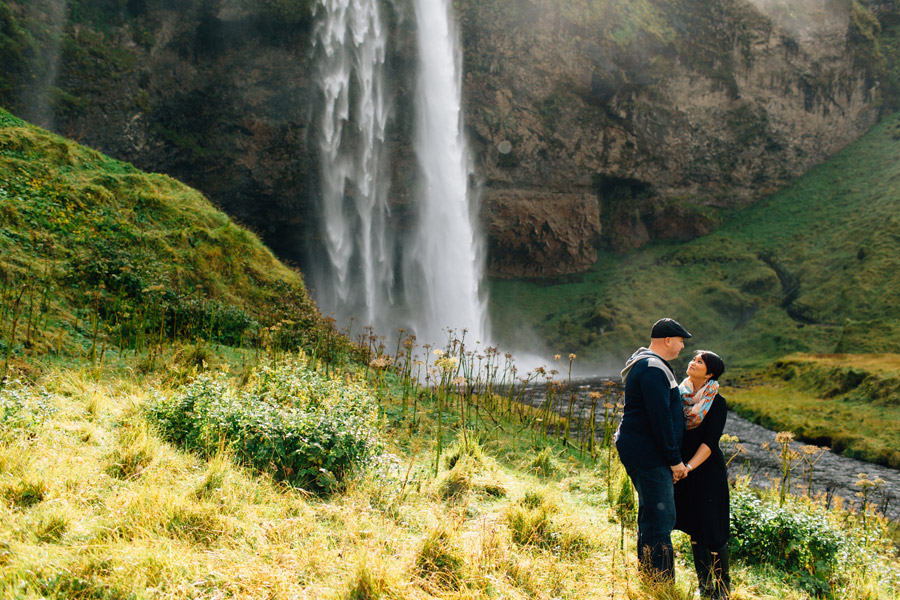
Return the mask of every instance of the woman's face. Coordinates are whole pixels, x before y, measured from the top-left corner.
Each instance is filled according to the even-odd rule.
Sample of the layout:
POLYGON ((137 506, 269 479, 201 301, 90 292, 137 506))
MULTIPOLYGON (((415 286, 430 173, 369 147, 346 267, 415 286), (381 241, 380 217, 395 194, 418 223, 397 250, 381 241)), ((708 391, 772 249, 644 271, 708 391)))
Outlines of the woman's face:
POLYGON ((708 380, 711 376, 707 371, 707 367, 703 359, 702 355, 699 354, 694 356, 687 368, 687 375, 692 378, 704 380, 708 380))

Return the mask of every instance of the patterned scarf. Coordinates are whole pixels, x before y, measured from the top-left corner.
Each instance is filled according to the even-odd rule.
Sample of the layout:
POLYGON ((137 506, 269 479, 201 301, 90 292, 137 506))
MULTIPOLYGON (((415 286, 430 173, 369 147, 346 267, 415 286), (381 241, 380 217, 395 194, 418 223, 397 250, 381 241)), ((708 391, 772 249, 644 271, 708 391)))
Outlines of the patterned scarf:
POLYGON ((685 378, 679 386, 679 390, 682 400, 686 429, 694 429, 699 426, 706 415, 719 390, 719 381, 711 380, 705 385, 695 394, 693 388, 692 384, 689 378, 685 378))

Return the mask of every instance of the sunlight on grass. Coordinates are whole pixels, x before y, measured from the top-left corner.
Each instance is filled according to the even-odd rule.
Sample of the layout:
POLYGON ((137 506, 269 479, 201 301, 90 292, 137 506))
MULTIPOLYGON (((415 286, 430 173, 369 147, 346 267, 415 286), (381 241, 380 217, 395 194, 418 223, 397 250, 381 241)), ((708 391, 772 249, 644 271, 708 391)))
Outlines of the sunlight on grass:
MULTIPOLYGON (((591 417, 571 413, 576 355, 520 374, 511 355, 494 348, 466 348, 458 338, 419 361, 414 338, 399 338, 394 356, 375 333, 352 342, 314 309, 297 273, 277 263, 256 237, 234 225, 195 192, 164 176, 153 176, 31 127, 0 111, 0 221, 0 351, 0 598, 335 598, 555 599, 608 598, 689 599, 697 586, 683 536, 676 549, 678 584, 654 588, 639 577, 635 562, 635 493, 611 443, 621 392, 613 383, 590 395, 591 417)), ((683 313, 707 339, 734 339, 736 318, 752 363, 765 356, 830 346, 865 335, 830 323, 800 325, 778 306, 779 280, 754 244, 735 235, 684 245, 663 245, 625 257, 611 256, 574 286, 575 301, 547 285, 538 311, 555 311, 545 326, 560 329, 559 343, 579 342, 599 350, 645 342, 641 320, 664 305, 607 303, 594 293, 626 290, 636 298, 651 298, 662 282, 700 291, 708 304, 696 304, 688 294, 674 294, 666 306, 683 313), (724 248, 721 262, 710 261, 706 244, 724 248)), ((770 551, 734 566, 735 599, 808 598, 824 590, 852 600, 896 598, 900 574, 887 523, 874 512, 851 513, 800 498, 785 508, 766 492, 753 492, 737 483, 734 491, 752 517, 741 525, 770 524, 742 539, 743 549, 795 538, 785 556, 816 536, 807 523, 828 523, 829 565, 778 564, 770 551), (851 557, 865 557, 866 571, 851 557)), ((794 356, 772 363, 767 385, 734 389, 734 403, 761 414, 802 414, 811 421, 789 421, 801 433, 829 421, 896 422, 890 382, 896 373, 890 356, 870 357, 870 370, 854 360, 794 356)), ((848 452, 879 452, 890 444, 872 434, 868 440, 847 440, 848 452)), ((512 296, 532 285, 520 282, 505 286, 512 296)))
MULTIPOLYGON (((33 437, 6 437, 0 449, 6 468, 0 476, 0 536, 11 541, 0 549, 0 591, 20 590, 19 597, 127 594, 134 590, 178 599, 220 593, 252 598, 283 596, 298 598, 543 598, 562 597, 689 598, 694 590, 689 555, 678 554, 679 585, 674 589, 647 588, 635 571, 632 524, 624 534, 606 491, 622 478, 620 466, 613 475, 559 458, 552 478, 532 472, 538 452, 501 459, 483 446, 456 440, 437 478, 430 477, 430 457, 423 452, 407 467, 408 455, 377 477, 358 478, 342 492, 321 500, 235 465, 234 457, 223 451, 202 459, 162 443, 153 431, 142 426, 133 408, 146 384, 113 376, 50 371, 45 380, 58 391, 52 396, 53 412, 33 437), (84 439, 72 422, 86 423, 97 430, 92 439, 84 439), (93 398, 103 412, 94 416, 84 409, 85 398, 93 398), (135 394, 122 403, 120 389, 135 394)), ((735 567, 735 598, 807 598, 772 573, 735 567)), ((413 432, 402 426, 391 433, 396 451, 413 432)), ((490 445, 502 449, 511 440, 495 441, 490 445)))

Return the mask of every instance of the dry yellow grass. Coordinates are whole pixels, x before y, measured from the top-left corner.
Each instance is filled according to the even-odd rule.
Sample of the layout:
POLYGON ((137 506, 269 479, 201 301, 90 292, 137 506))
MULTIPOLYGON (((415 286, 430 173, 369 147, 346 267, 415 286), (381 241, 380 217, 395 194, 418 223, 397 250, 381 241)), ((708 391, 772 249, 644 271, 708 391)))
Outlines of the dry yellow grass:
MULTIPOLYGON (((620 527, 606 501, 607 482, 602 474, 560 459, 558 473, 542 479, 528 473, 533 454, 495 460, 485 448, 478 462, 467 455, 432 478, 428 452, 398 455, 397 460, 331 498, 317 498, 236 466, 224 451, 206 461, 162 442, 141 417, 140 406, 154 386, 164 391, 164 383, 83 372, 51 370, 29 390, 35 395, 42 389, 55 410, 29 435, 5 436, 0 448, 0 598, 154 598, 429 599, 691 598, 697 582, 684 557, 679 557, 679 582, 675 589, 654 590, 644 587, 636 573, 633 530, 625 531, 623 552, 620 527), (544 506, 547 522, 541 538, 516 535, 510 514, 544 506), (447 494, 447 479, 454 470, 469 482, 447 494)), ((735 570, 735 599, 803 598, 788 585, 769 582, 764 590, 746 570, 735 570)))

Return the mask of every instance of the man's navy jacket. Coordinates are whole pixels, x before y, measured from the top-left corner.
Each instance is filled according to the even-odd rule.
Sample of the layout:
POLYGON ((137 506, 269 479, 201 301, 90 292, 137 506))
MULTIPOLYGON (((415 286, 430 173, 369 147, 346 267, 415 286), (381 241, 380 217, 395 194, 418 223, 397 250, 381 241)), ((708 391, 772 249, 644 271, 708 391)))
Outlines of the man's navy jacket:
POLYGON ((681 400, 673 370, 669 364, 658 355, 645 348, 639 348, 628 361, 622 375, 625 385, 625 401, 623 417, 617 433, 616 444, 621 460, 626 469, 671 466, 681 463, 681 446, 684 429, 684 419, 681 400))

